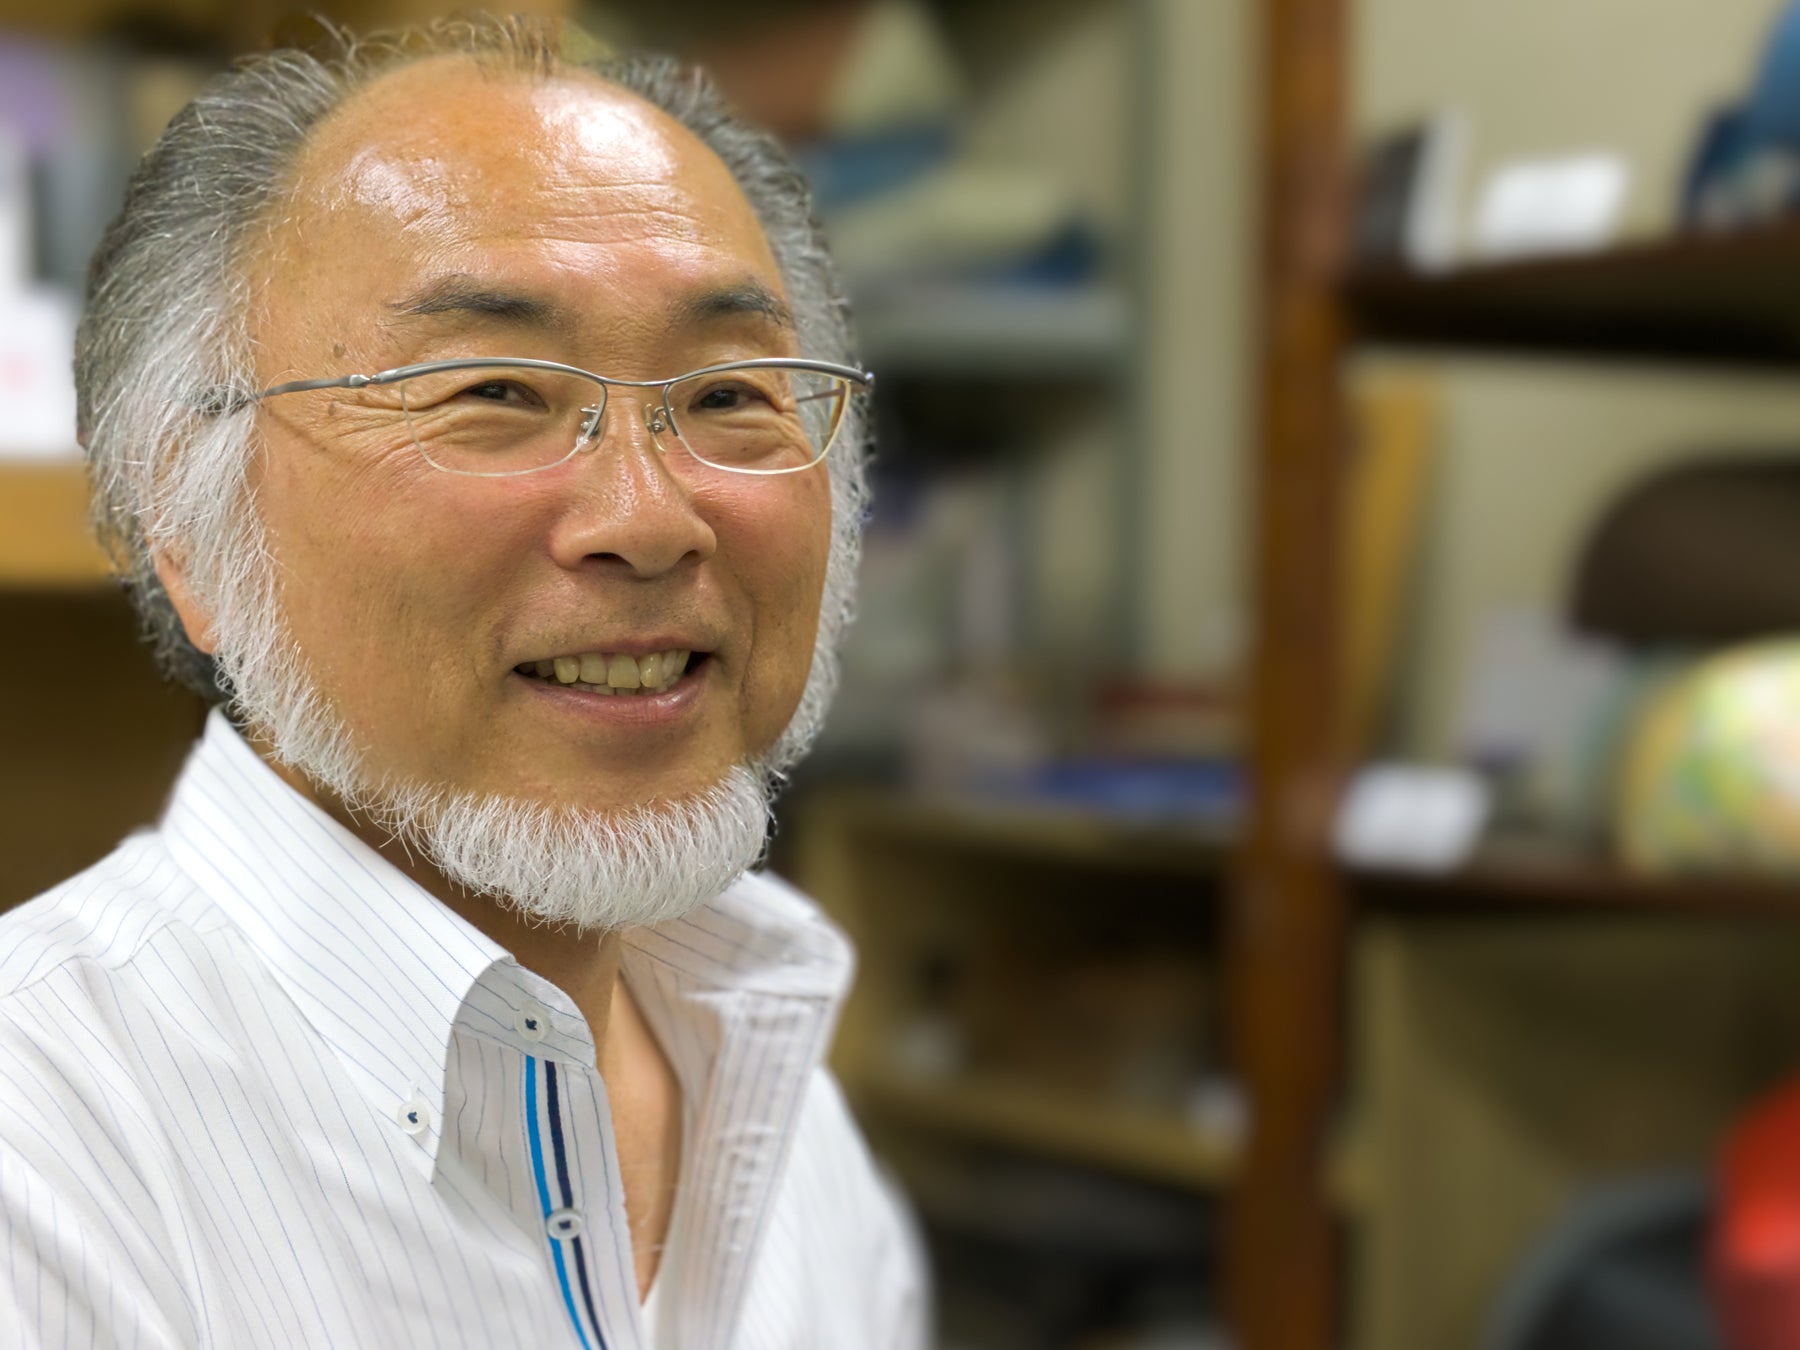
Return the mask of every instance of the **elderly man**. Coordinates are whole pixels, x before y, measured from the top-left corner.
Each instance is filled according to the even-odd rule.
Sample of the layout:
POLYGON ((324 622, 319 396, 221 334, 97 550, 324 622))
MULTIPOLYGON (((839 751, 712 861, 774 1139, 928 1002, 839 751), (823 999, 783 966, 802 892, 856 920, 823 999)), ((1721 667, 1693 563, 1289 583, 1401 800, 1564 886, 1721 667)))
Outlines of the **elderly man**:
POLYGON ((317 56, 277 52, 221 78, 177 119, 141 168, 96 260, 76 367, 101 520, 167 663, 220 700, 157 828, 0 923, 0 1342, 35 1346, 630 1347, 857 1350, 918 1345, 924 1316, 918 1254, 820 1061, 851 966, 846 942, 800 895, 748 869, 763 848, 771 788, 812 739, 831 691, 834 641, 847 617, 861 502, 859 400, 870 379, 849 362, 845 318, 801 183, 772 143, 728 117, 702 82, 664 62, 571 63, 547 29, 482 20, 317 56))

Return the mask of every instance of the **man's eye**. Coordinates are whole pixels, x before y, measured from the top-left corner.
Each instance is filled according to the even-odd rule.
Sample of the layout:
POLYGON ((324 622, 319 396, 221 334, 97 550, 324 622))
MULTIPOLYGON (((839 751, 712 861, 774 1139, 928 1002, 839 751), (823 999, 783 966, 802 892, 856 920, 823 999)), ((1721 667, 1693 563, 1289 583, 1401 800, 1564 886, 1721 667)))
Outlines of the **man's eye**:
POLYGON ((710 386, 700 391, 692 403, 693 410, 704 412, 722 412, 740 410, 769 402, 766 392, 748 384, 732 383, 710 386))
POLYGON ((486 380, 463 389, 457 397, 521 407, 543 407, 543 400, 531 389, 515 381, 507 380, 486 380))

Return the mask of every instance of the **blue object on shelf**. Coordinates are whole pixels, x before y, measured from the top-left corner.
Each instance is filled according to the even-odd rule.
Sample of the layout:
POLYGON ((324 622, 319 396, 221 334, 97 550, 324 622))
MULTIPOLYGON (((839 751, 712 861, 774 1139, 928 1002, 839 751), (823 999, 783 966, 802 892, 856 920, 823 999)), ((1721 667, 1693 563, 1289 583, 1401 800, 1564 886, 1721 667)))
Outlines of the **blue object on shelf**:
POLYGON ((1245 795, 1245 774, 1241 763, 1223 760, 1151 760, 1098 758, 1057 761, 1028 771, 983 777, 977 785, 984 794, 1016 804, 1031 803, 1083 808, 1119 818, 1167 823, 1230 824, 1241 818, 1245 795))
POLYGON ((956 147, 951 126, 934 124, 850 137, 817 141, 796 149, 796 158, 811 184, 816 207, 824 214, 902 187, 948 161, 956 147))
POLYGON ((1751 140, 1800 146, 1800 0, 1786 8, 1778 18, 1765 47, 1757 83, 1744 109, 1745 128, 1751 140))

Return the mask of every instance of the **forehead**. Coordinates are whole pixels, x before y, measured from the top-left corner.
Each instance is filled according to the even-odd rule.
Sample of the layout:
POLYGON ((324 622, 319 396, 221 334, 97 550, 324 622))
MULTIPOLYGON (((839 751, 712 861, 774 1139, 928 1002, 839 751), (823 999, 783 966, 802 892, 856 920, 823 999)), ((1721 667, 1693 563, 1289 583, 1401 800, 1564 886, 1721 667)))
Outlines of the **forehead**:
POLYGON ((677 301, 675 292, 754 282, 780 294, 779 275, 760 224, 724 163, 686 128, 637 96, 578 71, 539 80, 485 72, 465 57, 428 60, 388 74, 352 97, 316 129, 296 166, 286 211, 273 227, 259 278, 266 309, 293 323, 343 323, 427 286, 438 276, 478 277, 530 289, 550 289, 576 302, 604 295, 612 308, 677 301))

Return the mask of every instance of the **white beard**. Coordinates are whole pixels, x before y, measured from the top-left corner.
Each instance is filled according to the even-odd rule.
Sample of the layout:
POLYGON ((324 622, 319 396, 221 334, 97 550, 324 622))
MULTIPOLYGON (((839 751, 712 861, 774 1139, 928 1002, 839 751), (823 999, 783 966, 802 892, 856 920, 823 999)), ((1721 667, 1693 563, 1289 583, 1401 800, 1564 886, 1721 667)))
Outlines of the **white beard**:
MULTIPOLYGON (((611 810, 561 806, 396 781, 377 772, 326 695, 314 684, 281 616, 270 566, 239 579, 215 621, 219 658, 241 718, 272 747, 275 757, 333 795, 471 894, 493 898, 533 920, 591 930, 659 923, 678 918, 721 893, 758 859, 765 843, 774 784, 813 736, 823 700, 805 697, 801 712, 763 761, 731 768, 722 781, 694 795, 611 810)), ((832 683, 831 654, 822 648, 811 678, 832 683)))
POLYGON ((384 826, 405 822, 395 834, 413 844, 447 877, 473 894, 493 896, 533 920, 588 929, 607 929, 664 922, 681 917, 729 887, 761 854, 771 813, 763 776, 737 765, 717 785, 689 797, 609 811, 545 806, 494 795, 391 792, 372 808, 384 826))

